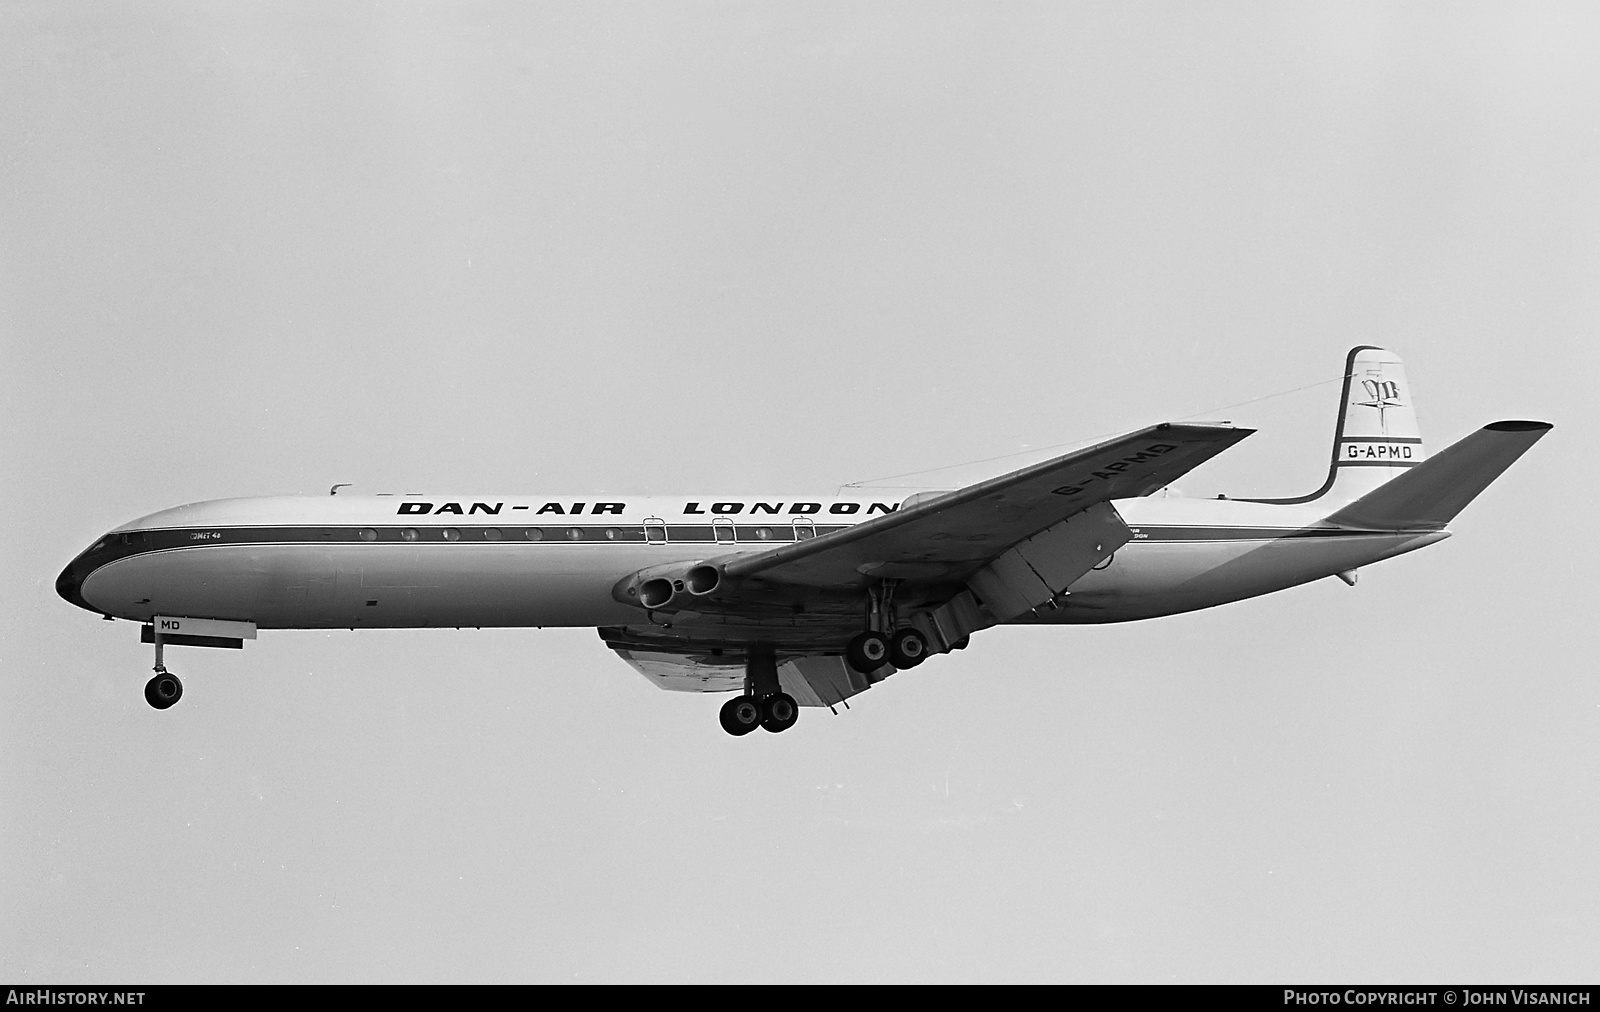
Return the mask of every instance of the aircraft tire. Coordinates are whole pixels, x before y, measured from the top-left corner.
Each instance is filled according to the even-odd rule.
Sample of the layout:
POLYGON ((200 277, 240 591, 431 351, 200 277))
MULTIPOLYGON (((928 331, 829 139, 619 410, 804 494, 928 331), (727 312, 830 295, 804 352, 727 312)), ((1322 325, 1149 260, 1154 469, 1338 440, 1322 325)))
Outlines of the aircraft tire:
POLYGON ((846 647, 846 661, 853 669, 863 674, 868 674, 884 665, 889 659, 889 645, 887 639, 880 633, 873 631, 867 631, 859 634, 850 640, 846 647))
POLYGON ((772 695, 763 700, 761 706, 762 717, 761 726, 769 732, 779 733, 793 726, 798 721, 799 709, 795 699, 786 693, 780 692, 772 695))
POLYGON ((740 736, 750 733, 763 723, 763 709, 752 696, 741 695, 731 698, 722 705, 719 715, 720 724, 729 735, 740 736))
POLYGON ((907 628, 898 630, 889 638, 889 657, 892 664, 898 669, 908 669, 922 663, 928 657, 928 650, 925 638, 915 629, 907 628))
POLYGON ((145 687, 145 699, 150 706, 159 710, 164 710, 176 704, 181 698, 183 691, 181 680, 168 671, 160 671, 148 681, 145 687))

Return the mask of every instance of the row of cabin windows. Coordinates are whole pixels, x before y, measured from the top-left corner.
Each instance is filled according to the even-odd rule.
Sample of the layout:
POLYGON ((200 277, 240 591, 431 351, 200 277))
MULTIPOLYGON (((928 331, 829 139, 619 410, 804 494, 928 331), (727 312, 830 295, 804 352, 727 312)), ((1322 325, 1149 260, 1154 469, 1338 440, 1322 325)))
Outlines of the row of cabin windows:
MULTIPOLYGON (((663 521, 648 518, 640 528, 609 527, 601 529, 570 527, 563 530, 534 527, 512 530, 511 537, 533 542, 562 538, 571 541, 582 541, 594 536, 608 541, 666 543, 669 539, 668 525, 663 521)), ((792 536, 786 531, 780 532, 771 527, 741 527, 726 519, 714 520, 711 526, 713 542, 736 543, 740 541, 803 540, 816 536, 816 526, 807 518, 798 518, 791 524, 792 536)), ((459 528, 431 528, 426 531, 408 527, 400 530, 399 535, 403 541, 412 542, 437 538, 447 542, 460 542, 464 536, 459 528)), ((468 539, 495 542, 505 539, 506 533, 501 528, 489 527, 468 531, 468 539)), ((703 530, 704 525, 680 526, 679 540, 701 540, 686 534, 703 530)), ((364 542, 376 542, 380 536, 376 528, 360 528, 359 535, 364 542)))
MULTIPOLYGON (((835 525, 817 525, 807 517, 794 517, 792 523, 772 526, 735 525, 729 518, 715 518, 711 524, 668 524, 663 519, 651 517, 637 527, 499 528, 386 528, 362 527, 354 533, 362 542, 393 541, 498 542, 506 539, 531 541, 560 540, 579 542, 594 540, 656 544, 692 542, 737 543, 783 542, 804 540, 829 531, 844 529, 835 525)), ((132 531, 106 535, 89 550, 95 553, 116 544, 128 547, 150 544, 150 531, 132 531)), ((156 533, 183 544, 203 539, 212 544, 223 539, 222 532, 179 530, 156 533)), ((322 539, 349 537, 349 528, 322 528, 317 532, 322 539)), ((240 531, 242 541, 274 540, 274 528, 262 528, 255 532, 266 537, 249 537, 250 531, 240 531)), ((228 535, 229 541, 240 535, 228 535)))

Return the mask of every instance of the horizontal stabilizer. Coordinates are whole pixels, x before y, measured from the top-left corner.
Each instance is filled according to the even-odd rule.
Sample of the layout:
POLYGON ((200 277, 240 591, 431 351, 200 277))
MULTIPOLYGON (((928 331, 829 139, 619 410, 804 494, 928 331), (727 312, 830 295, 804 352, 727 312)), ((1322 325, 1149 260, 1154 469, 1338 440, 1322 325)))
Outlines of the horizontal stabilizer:
POLYGON ((1549 423, 1533 421, 1500 421, 1484 427, 1330 515, 1327 521, 1343 526, 1374 530, 1429 530, 1442 528, 1553 426, 1549 423))

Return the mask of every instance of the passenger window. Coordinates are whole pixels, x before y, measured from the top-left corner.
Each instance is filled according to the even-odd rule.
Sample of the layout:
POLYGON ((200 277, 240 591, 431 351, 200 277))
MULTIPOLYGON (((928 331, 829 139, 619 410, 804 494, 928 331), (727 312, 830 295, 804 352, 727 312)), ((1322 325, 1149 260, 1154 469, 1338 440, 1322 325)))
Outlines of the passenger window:
POLYGON ((725 518, 718 518, 713 520, 714 540, 719 543, 736 543, 736 532, 733 522, 725 518))
POLYGON ((536 527, 526 529, 524 533, 527 541, 541 541, 544 535, 542 529, 536 527))
POLYGON ((650 544, 665 544, 667 540, 667 528, 664 519, 653 517, 648 517, 643 522, 646 542, 650 544))
POLYGON ((420 535, 418 530, 414 528, 406 528, 401 531, 401 536, 404 541, 410 542, 414 542, 418 540, 420 535))
POLYGON ((359 535, 362 540, 368 542, 372 542, 376 541, 378 537, 378 532, 374 529, 369 527, 360 529, 359 535))
POLYGON ((494 542, 502 540, 502 533, 500 529, 491 527, 484 529, 483 534, 484 540, 494 542))
POLYGON ((458 529, 452 528, 444 528, 441 533, 444 540, 450 542, 454 542, 459 541, 461 537, 461 533, 458 529))

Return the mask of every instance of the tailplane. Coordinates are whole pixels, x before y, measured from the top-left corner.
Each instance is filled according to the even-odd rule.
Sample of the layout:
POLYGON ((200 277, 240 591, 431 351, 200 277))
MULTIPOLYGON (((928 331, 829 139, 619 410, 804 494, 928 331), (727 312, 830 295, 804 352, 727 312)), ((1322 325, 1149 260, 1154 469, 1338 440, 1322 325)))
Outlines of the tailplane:
POLYGON ((1331 514, 1326 520, 1343 526, 1374 530, 1440 530, 1532 445, 1553 427, 1549 423, 1533 421, 1502 421, 1491 424, 1461 440, 1432 458, 1331 514))
POLYGON ((1348 354, 1328 476, 1322 487, 1309 495, 1284 499, 1256 499, 1252 501, 1282 504, 1301 504, 1324 500, 1332 505, 1354 502, 1424 462, 1425 452, 1401 358, 1389 351, 1371 346, 1358 346, 1348 354))

